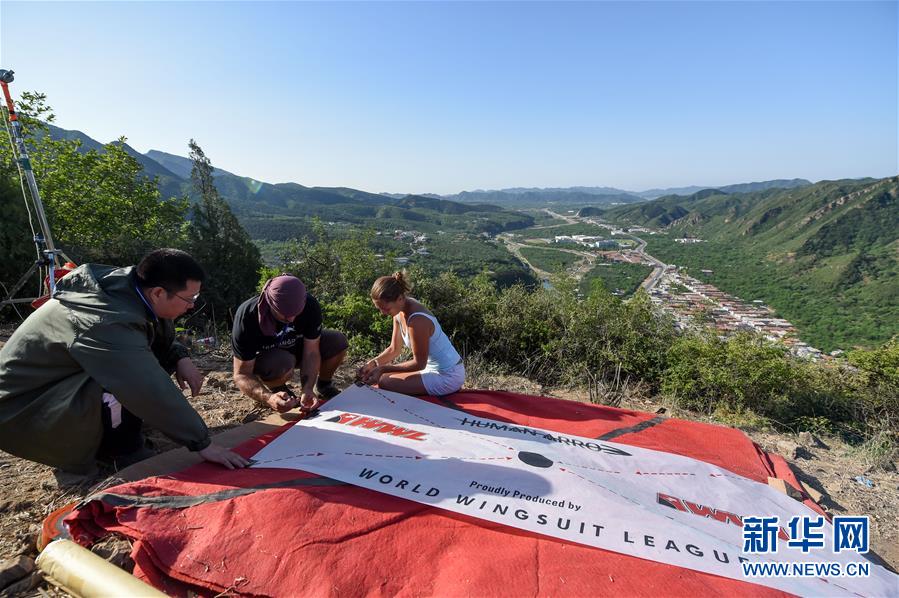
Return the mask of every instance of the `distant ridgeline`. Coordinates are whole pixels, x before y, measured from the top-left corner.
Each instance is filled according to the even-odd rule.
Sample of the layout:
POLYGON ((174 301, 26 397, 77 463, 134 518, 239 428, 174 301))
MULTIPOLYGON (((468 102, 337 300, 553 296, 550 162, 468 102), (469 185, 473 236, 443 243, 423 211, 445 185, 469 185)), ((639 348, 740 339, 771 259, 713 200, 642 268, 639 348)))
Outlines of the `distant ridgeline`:
POLYGON ((899 331, 899 176, 881 179, 827 181, 790 189, 773 188, 752 192, 729 192, 719 189, 705 189, 688 196, 669 195, 637 205, 606 208, 601 217, 611 222, 646 226, 662 230, 662 235, 645 235, 650 253, 666 262, 688 268, 691 275, 710 282, 722 290, 748 300, 761 299, 799 327, 803 339, 824 350, 883 343, 899 331), (687 237, 704 239, 704 243, 677 243, 673 239, 687 237))
MULTIPOLYGON (((455 202, 433 197, 408 195, 400 197, 376 194, 348 188, 307 187, 294 183, 269 184, 215 168, 215 182, 220 194, 226 199, 252 238, 266 240, 282 240, 297 236, 309 217, 318 217, 326 221, 337 221, 355 224, 370 224, 373 218, 378 218, 380 227, 412 228, 424 232, 435 232, 442 229, 475 233, 495 233, 532 226, 534 221, 531 216, 492 205, 455 202)), ((142 155, 126 145, 125 149, 142 165, 147 176, 157 176, 162 197, 194 195, 190 180, 191 161, 187 158, 154 150, 142 155)), ((80 139, 84 150, 94 149, 102 151, 102 145, 79 131, 71 131, 51 126, 51 135, 57 138, 80 139)))
MULTIPOLYGON (((313 238, 313 217, 337 226, 327 226, 328 234, 347 239, 360 229, 375 228, 380 236, 374 238, 371 248, 379 253, 396 255, 398 265, 419 264, 432 274, 452 270, 464 278, 486 271, 501 287, 520 282, 537 283, 529 268, 499 244, 485 237, 504 231, 531 227, 535 221, 533 216, 494 205, 479 203, 461 203, 437 197, 409 195, 395 196, 370 193, 350 188, 306 187, 295 183, 269 184, 215 168, 214 174, 216 187, 262 252, 264 259, 271 265, 278 263, 289 240, 313 238)), ((147 176, 156 177, 162 197, 196 196, 190 180, 192 162, 187 158, 154 150, 141 154, 126 144, 124 148, 142 167, 147 176)), ((80 140, 82 151, 104 151, 103 145, 82 133, 50 126, 51 135, 59 139, 80 140)))
MULTIPOLYGON (((582 206, 612 206, 637 203, 669 194, 689 195, 703 189, 702 187, 690 187, 666 189, 654 189, 638 192, 627 191, 611 187, 572 187, 568 188, 516 188, 488 191, 466 191, 455 195, 443 196, 444 199, 462 202, 485 202, 517 208, 540 208, 549 206, 578 208, 582 206)), ((809 181, 802 179, 791 179, 739 184, 720 187, 724 192, 751 192, 774 188, 784 189, 810 185, 809 181)))

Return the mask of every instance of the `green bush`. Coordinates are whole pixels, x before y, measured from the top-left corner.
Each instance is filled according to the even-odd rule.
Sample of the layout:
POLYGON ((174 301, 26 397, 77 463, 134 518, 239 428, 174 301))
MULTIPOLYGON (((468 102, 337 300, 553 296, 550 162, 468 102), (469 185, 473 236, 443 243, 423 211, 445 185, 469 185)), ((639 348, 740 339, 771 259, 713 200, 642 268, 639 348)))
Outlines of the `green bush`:
POLYGON ((395 269, 392 254, 380 258, 370 249, 373 233, 368 232, 349 238, 337 238, 330 234, 322 222, 317 220, 313 222, 312 233, 300 240, 294 239, 286 243, 280 253, 278 266, 261 269, 259 289, 268 278, 284 273, 292 274, 303 280, 309 291, 324 304, 335 301, 348 294, 360 294, 368 296, 371 285, 378 276, 392 273, 395 269))
POLYGON ((582 383, 587 375, 594 380, 632 378, 657 386, 660 374, 664 370, 665 348, 674 336, 669 320, 655 313, 645 293, 626 304, 600 289, 583 301, 578 299, 575 281, 567 278, 556 279, 554 289, 534 288, 517 285, 499 291, 483 275, 467 282, 452 274, 444 274, 436 279, 420 281, 412 292, 435 312, 444 328, 463 353, 474 352, 510 371, 543 383, 582 383))
POLYGON ((848 360, 863 371, 875 383, 883 383, 899 389, 899 336, 896 336, 880 348, 872 350, 859 350, 851 352, 848 356, 848 360))
MULTIPOLYGON (((4 210, 3 217, 0 221, 0 255, 4 256, 0 264, 0 298, 5 299, 20 278, 30 267, 37 258, 22 192, 17 180, 17 176, 8 165, 0 163, 0 203, 4 210)), ((17 293, 17 297, 32 296, 38 286, 36 273, 28 281, 26 286, 17 293)), ((17 312, 12 309, 0 310, 0 316, 13 317, 17 312)))
POLYGON ((880 440, 877 447, 895 446, 899 420, 899 387, 891 383, 889 366, 892 346, 888 346, 873 355, 857 356, 856 361, 870 364, 872 370, 857 369, 846 366, 812 362, 793 357, 781 346, 749 333, 742 333, 725 340, 711 334, 689 334, 678 339, 669 349, 667 368, 662 377, 662 392, 678 406, 710 414, 723 410, 734 412, 748 410, 770 420, 782 429, 807 430, 819 433, 837 433, 850 442, 860 442, 886 434, 893 444, 880 440))
POLYGON ((324 327, 345 331, 350 341, 350 355, 356 357, 365 357, 379 352, 389 343, 392 329, 392 319, 381 315, 373 305, 368 295, 355 293, 346 295, 335 301, 322 304, 324 327))
POLYGON ((796 368, 792 367, 785 347, 776 345, 750 333, 740 333, 725 341, 711 333, 685 335, 674 342, 667 353, 668 366, 662 377, 662 392, 679 406, 709 414, 722 405, 735 409, 747 408, 767 417, 781 418, 789 411, 790 394, 797 386, 799 376, 796 368))
POLYGON ((414 268, 410 270, 413 286, 411 294, 429 308, 438 318, 444 331, 452 338, 455 345, 463 356, 476 352, 482 352, 492 339, 490 330, 487 325, 488 320, 495 311, 499 293, 489 274, 483 273, 467 280, 451 272, 444 272, 435 277, 427 277, 422 269, 414 268))
POLYGON ((571 305, 576 316, 566 345, 570 351, 565 361, 571 364, 567 367, 570 380, 583 379, 583 371, 590 372, 594 378, 640 380, 648 384, 651 389, 657 389, 666 366, 668 348, 675 338, 675 332, 671 320, 654 309, 648 295, 641 291, 628 301, 622 301, 601 288, 596 288, 585 301, 571 305))

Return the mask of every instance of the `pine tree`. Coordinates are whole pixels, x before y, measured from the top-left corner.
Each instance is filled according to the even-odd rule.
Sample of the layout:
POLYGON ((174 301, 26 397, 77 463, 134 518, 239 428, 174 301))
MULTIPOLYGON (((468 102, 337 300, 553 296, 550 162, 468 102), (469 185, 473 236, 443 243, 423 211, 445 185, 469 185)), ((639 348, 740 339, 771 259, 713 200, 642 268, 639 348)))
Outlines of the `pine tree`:
POLYGON ((199 200, 192 208, 192 221, 189 232, 191 254, 202 264, 209 274, 203 290, 206 302, 212 306, 218 319, 224 314, 231 314, 236 307, 253 293, 258 280, 258 272, 262 266, 260 252, 216 188, 213 177, 214 168, 199 145, 192 138, 189 143, 190 157, 193 163, 191 179, 199 200))

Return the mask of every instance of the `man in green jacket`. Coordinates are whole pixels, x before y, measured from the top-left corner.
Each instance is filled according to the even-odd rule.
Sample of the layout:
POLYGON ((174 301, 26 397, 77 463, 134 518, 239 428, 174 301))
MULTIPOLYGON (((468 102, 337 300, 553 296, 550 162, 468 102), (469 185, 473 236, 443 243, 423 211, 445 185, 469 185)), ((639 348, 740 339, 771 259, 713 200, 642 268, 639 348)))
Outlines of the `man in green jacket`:
POLYGON ((142 452, 141 422, 145 422, 204 458, 229 468, 246 467, 247 459, 211 442, 207 426, 169 377, 174 373, 181 388, 189 387, 196 396, 204 379, 189 358, 186 348, 174 341, 174 320, 194 305, 206 274, 189 254, 175 249, 159 249, 146 255, 137 267, 120 268, 87 263, 59 280, 54 296, 23 322, 0 351, 0 449, 20 457, 52 466, 62 473, 89 475, 96 473, 96 458, 117 459, 142 452))

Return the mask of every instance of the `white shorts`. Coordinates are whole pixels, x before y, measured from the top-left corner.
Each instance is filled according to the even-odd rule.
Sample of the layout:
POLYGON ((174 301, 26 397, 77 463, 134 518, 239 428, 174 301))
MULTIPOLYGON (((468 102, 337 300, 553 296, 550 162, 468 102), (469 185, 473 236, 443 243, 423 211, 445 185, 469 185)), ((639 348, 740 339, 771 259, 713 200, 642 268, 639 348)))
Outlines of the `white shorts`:
POLYGON ((425 370, 420 373, 423 385, 428 394, 434 396, 440 396, 450 394, 456 392, 462 388, 465 378, 465 369, 463 364, 460 363, 447 370, 441 371, 425 370))

